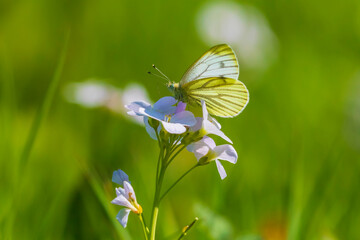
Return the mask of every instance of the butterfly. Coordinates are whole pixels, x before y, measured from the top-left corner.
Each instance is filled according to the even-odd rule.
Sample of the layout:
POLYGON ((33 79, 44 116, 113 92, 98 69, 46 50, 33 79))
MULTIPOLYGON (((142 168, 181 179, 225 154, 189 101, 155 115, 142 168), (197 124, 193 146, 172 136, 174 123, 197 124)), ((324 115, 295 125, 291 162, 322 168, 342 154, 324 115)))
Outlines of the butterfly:
MULTIPOLYGON (((212 115, 225 118, 234 117, 240 114, 246 106, 249 100, 249 93, 245 85, 238 80, 239 72, 239 66, 234 52, 228 44, 222 44, 213 47, 203 54, 196 62, 192 64, 182 77, 179 83, 169 81, 167 85, 168 89, 172 92, 177 100, 184 102, 194 107, 201 106, 201 100, 205 101, 208 112, 212 115)), ((161 74, 163 73, 154 66, 152 67, 156 68, 161 74)))

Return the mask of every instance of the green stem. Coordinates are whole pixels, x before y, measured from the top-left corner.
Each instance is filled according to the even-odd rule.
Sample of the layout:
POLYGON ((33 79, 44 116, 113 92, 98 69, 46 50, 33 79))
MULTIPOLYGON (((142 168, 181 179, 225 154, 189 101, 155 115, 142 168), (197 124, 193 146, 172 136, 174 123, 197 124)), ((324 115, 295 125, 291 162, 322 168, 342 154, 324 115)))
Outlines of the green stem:
POLYGON ((159 202, 161 201, 172 188, 175 187, 176 184, 181 180, 189 173, 194 169, 200 165, 198 163, 196 164, 184 173, 177 181, 172 184, 169 188, 160 198, 159 202))
POLYGON ((179 138, 175 140, 171 149, 172 152, 176 150, 180 145, 181 147, 181 144, 177 144, 181 141, 181 138, 179 138))
POLYGON ((160 151, 157 163, 156 177, 155 182, 155 186, 157 186, 157 183, 159 178, 160 166, 162 161, 163 151, 161 148, 160 151))
POLYGON ((151 240, 155 240, 156 225, 158 216, 160 199, 159 200, 161 189, 162 184, 164 176, 164 174, 166 169, 163 164, 160 172, 159 179, 159 180, 156 186, 156 191, 155 193, 153 206, 151 222, 150 239, 151 240))
MULTIPOLYGON (((157 166, 156 180, 154 200, 153 205, 151 217, 151 227, 149 235, 150 239, 151 240, 155 240, 156 227, 159 210, 159 205, 161 200, 164 196, 163 195, 160 199, 161 194, 161 190, 165 173, 167 167, 173 160, 186 146, 184 146, 178 151, 174 154, 175 150, 181 146, 177 144, 174 148, 174 140, 176 143, 176 139, 170 139, 170 141, 168 145, 167 143, 165 149, 162 148, 162 145, 160 141, 161 141, 157 133, 157 137, 159 142, 160 151, 157 166)), ((181 180, 180 178, 178 181, 181 180)))
MULTIPOLYGON (((184 146, 180 148, 180 150, 175 153, 167 163, 167 167, 175 158, 186 146, 184 144, 184 146)), ((173 149, 176 150, 176 149, 177 148, 173 149)))
POLYGON ((156 178, 155 185, 156 187, 158 179, 161 158, 163 155, 162 147, 161 146, 161 140, 157 131, 158 130, 154 128, 158 142, 159 147, 160 151, 159 156, 157 163, 156 178))
POLYGON ((157 205, 155 205, 153 211, 151 226, 150 235, 150 240, 155 240, 155 236, 156 226, 159 209, 159 206, 157 205))
POLYGON ((140 214, 138 215, 142 225, 144 235, 145 239, 146 240, 148 240, 148 232, 145 221, 144 220, 142 214, 140 214))
MULTIPOLYGON (((156 135, 157 137, 160 150, 158 159, 157 164, 156 171, 155 188, 155 192, 151 216, 151 220, 150 224, 151 224, 150 238, 153 239, 155 238, 156 222, 157 222, 158 212, 159 210, 158 205, 159 207, 158 198, 160 186, 159 183, 160 179, 163 179, 164 169, 163 170, 164 155, 164 151, 162 147, 161 140, 158 133, 157 132, 155 128, 156 135)), ((166 153, 165 156, 166 158, 166 153)))
POLYGON ((181 240, 185 235, 186 237, 187 233, 199 219, 196 217, 193 222, 185 227, 182 233, 178 239, 179 240, 181 240))

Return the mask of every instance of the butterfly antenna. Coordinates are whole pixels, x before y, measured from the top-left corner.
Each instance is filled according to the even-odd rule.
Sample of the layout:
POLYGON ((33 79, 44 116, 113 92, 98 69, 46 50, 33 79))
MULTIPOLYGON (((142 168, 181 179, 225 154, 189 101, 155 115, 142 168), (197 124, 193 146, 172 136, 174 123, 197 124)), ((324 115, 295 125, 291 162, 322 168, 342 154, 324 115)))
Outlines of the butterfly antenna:
POLYGON ((167 79, 170 83, 171 80, 159 69, 153 64, 152 67, 158 71, 165 79, 166 77, 166 81, 167 79))
MULTIPOLYGON (((164 77, 153 73, 149 71, 148 74, 162 79, 167 81, 169 80, 164 77)), ((159 78, 158 80, 160 80, 159 78)))

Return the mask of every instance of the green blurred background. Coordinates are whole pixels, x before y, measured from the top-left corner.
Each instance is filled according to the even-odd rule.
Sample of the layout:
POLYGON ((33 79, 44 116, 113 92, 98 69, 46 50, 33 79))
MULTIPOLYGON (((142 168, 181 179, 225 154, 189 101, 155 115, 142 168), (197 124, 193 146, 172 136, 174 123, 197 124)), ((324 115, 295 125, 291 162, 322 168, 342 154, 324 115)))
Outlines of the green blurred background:
MULTIPOLYGON (((68 84, 94 78, 120 89, 134 82, 142 84, 153 101, 170 94, 160 82, 146 74, 154 62, 172 79, 178 81, 189 65, 215 43, 227 42, 235 48, 241 67, 240 80, 244 82, 250 91, 250 103, 242 114, 233 119, 220 119, 224 131, 233 141, 239 155, 238 164, 224 164, 229 176, 221 182, 214 163, 197 169, 175 188, 161 205, 158 232, 159 239, 174 239, 185 225, 198 216, 200 220, 189 233, 186 239, 235 239, 239 240, 272 239, 360 239, 360 28, 360 1, 346 0, 336 3, 322 0, 268 1, 264 0, 232 2, 216 1, 129 1, 125 0, 83 1, 14 0, 0 2, 0 174, 0 239, 142 239, 140 223, 134 214, 130 215, 127 229, 123 229, 115 218, 119 208, 109 203, 116 196, 111 179, 113 170, 121 168, 128 174, 149 222, 154 188, 155 165, 158 152, 156 141, 149 138, 144 128, 122 115, 103 107, 85 108, 70 102, 63 95, 68 84), (61 53, 70 30, 64 65, 61 72, 61 53), (236 14, 248 14, 249 21, 240 21, 236 14), (252 22, 260 23, 260 28, 255 24, 249 28, 255 31, 241 31, 252 22), (57 70, 59 78, 53 76, 57 70)), ((169 185, 197 160, 190 154, 184 152, 167 172, 165 185, 169 185)))

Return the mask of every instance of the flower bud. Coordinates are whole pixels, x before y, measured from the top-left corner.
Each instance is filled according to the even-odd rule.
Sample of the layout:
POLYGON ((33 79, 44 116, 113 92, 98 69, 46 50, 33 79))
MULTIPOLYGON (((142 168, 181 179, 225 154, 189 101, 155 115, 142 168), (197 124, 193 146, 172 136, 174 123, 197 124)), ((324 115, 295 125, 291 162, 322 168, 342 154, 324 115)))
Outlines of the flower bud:
POLYGON ((209 158, 207 156, 203 156, 205 157, 200 158, 198 162, 199 165, 206 165, 210 163, 209 158))
POLYGON ((182 143, 186 146, 190 144, 198 141, 202 139, 203 136, 200 135, 200 131, 195 131, 197 132, 188 132, 184 137, 182 141, 182 143))
POLYGON ((167 143, 168 145, 170 135, 166 130, 162 129, 160 132, 160 136, 161 142, 165 145, 162 147, 167 147, 167 143))
POLYGON ((154 128, 155 131, 157 131, 159 125, 159 121, 156 120, 152 118, 150 118, 148 119, 149 125, 153 128, 154 128))

